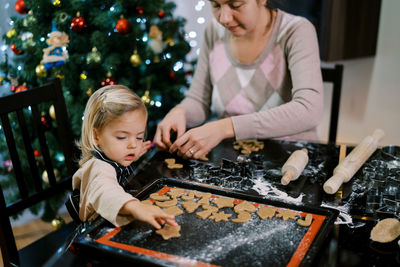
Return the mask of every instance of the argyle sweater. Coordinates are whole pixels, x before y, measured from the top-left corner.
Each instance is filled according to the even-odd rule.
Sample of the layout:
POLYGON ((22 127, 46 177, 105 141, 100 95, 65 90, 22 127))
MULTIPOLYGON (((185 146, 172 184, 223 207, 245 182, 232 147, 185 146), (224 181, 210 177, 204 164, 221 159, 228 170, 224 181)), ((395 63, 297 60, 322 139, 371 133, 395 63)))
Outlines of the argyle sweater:
POLYGON ((178 106, 185 108, 188 127, 193 127, 205 122, 213 110, 221 118, 228 117, 232 119, 236 140, 251 138, 283 138, 295 140, 317 140, 316 127, 322 119, 323 107, 323 89, 320 65, 318 42, 314 26, 304 18, 286 13, 278 9, 276 20, 269 40, 260 56, 253 63, 247 64, 239 62, 232 54, 229 44, 229 32, 215 20, 211 21, 206 29, 204 40, 199 57, 192 84, 183 101, 178 106))

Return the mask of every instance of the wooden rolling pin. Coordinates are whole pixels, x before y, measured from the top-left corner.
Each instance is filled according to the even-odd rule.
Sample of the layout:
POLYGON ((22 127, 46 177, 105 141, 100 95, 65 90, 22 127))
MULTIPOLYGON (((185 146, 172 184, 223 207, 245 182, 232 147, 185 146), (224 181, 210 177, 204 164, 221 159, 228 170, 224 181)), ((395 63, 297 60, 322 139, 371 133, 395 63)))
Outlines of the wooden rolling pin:
POLYGON ((290 181, 296 180, 300 175, 304 169, 307 164, 309 159, 308 156, 308 150, 304 148, 303 149, 294 151, 290 156, 283 166, 281 171, 283 175, 281 179, 281 184, 286 185, 290 183, 290 181))
POLYGON ((340 162, 333 172, 333 176, 326 181, 323 186, 324 191, 329 194, 334 194, 338 190, 342 183, 345 183, 349 181, 359 169, 375 151, 377 149, 379 141, 383 138, 384 132, 380 129, 376 129, 372 135, 364 138, 351 152, 342 162, 340 162))

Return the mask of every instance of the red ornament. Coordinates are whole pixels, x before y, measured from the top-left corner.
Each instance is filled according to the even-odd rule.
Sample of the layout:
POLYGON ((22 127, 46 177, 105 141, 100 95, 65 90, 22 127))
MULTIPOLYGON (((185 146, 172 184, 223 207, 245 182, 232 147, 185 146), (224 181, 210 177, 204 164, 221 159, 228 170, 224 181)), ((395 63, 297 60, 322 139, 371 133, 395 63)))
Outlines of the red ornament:
POLYGON ((86 29, 88 25, 87 24, 84 18, 80 16, 80 13, 78 12, 75 18, 73 18, 70 25, 72 29, 73 30, 77 32, 81 32, 82 30, 86 29))
POLYGON ((142 7, 138 6, 137 8, 136 6, 136 10, 139 15, 142 15, 144 12, 142 7))
POLYGON ((12 44, 11 43, 10 47, 13 52, 17 55, 19 55, 23 53, 23 50, 18 49, 16 45, 12 44))
POLYGON ((176 76, 175 72, 171 71, 169 74, 169 76, 171 79, 175 79, 176 77, 176 76))
POLYGON ((117 32, 124 35, 130 33, 132 29, 132 25, 128 19, 125 19, 122 15, 121 17, 117 22, 115 28, 117 32))
POLYGON ((17 0, 14 6, 16 11, 21 14, 27 14, 29 10, 26 6, 24 0, 17 0))
POLYGON ((166 13, 162 10, 158 12, 158 17, 160 18, 164 18, 165 14, 166 13))
POLYGON ((41 156, 41 152, 38 150, 34 150, 34 156, 37 157, 41 156))
POLYGON ((116 84, 116 82, 115 78, 111 77, 109 77, 105 78, 101 83, 101 86, 112 85, 116 84))
POLYGON ((44 128, 48 129, 49 128, 49 124, 47 118, 43 115, 42 114, 40 121, 41 119, 41 122, 44 127, 44 128))
POLYGON ((27 90, 28 88, 25 83, 24 84, 19 86, 15 89, 15 93, 21 92, 27 90))

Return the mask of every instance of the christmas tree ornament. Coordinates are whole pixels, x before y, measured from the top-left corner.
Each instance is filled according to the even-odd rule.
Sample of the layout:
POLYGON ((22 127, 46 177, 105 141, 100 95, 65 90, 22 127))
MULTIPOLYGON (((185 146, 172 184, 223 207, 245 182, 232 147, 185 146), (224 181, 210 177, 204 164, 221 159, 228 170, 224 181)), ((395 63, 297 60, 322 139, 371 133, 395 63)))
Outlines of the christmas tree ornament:
POLYGON ((163 51, 164 45, 163 41, 162 40, 162 31, 156 25, 152 25, 150 28, 149 35, 149 40, 150 38, 149 45, 151 49, 155 55, 154 62, 158 63, 159 62, 159 58, 158 55, 163 51))
POLYGON ((37 76, 40 78, 46 77, 47 75, 47 70, 45 68, 44 64, 41 63, 35 67, 35 71, 37 76))
POLYGON ((54 120, 56 120, 56 115, 54 105, 51 105, 49 109, 49 113, 50 117, 54 120))
POLYGON ((111 72, 109 72, 108 71, 107 76, 101 83, 101 86, 112 85, 116 84, 116 81, 114 77, 113 78, 111 72))
POLYGON ((117 22, 115 28, 117 32, 123 35, 130 33, 132 29, 132 25, 130 21, 129 20, 124 18, 125 17, 121 15, 120 19, 117 22))
MULTIPOLYGON (((46 170, 44 170, 42 174, 42 180, 45 184, 49 184, 48 174, 46 170)), ((54 169, 54 174, 57 182, 58 181, 61 179, 60 172, 56 169, 54 169)))
POLYGON ((51 222, 51 223, 53 230, 57 230, 61 228, 61 227, 65 225, 65 223, 64 219, 61 218, 61 217, 58 217, 54 218, 51 222))
POLYGON ((93 47, 91 51, 87 54, 86 61, 88 65, 99 65, 101 63, 102 59, 102 57, 100 53, 97 49, 96 47, 93 47))
POLYGON ((19 86, 15 89, 15 93, 22 92, 28 89, 27 85, 25 84, 27 83, 23 83, 23 84, 19 86))
POLYGON ((60 7, 61 5, 61 0, 54 0, 53 3, 54 6, 56 7, 60 7))
POLYGON ((136 11, 138 15, 142 15, 144 12, 142 7, 141 6, 137 6, 136 9, 136 11))
POLYGON ((11 92, 15 92, 15 91, 19 84, 18 79, 19 79, 18 75, 17 77, 13 77, 9 75, 7 75, 7 79, 10 81, 11 85, 10 90, 11 92))
POLYGON ((166 44, 172 47, 173 46, 175 45, 175 42, 173 38, 172 37, 168 37, 165 41, 165 45, 166 44))
POLYGON ((34 150, 34 156, 37 157, 41 156, 41 152, 38 150, 34 150))
POLYGON ((135 49, 133 54, 131 55, 130 60, 130 61, 134 67, 137 67, 141 65, 142 61, 140 55, 138 54, 136 49, 135 49))
POLYGON ((157 15, 158 15, 159 18, 164 18, 165 14, 166 13, 162 10, 160 10, 157 15))
POLYGON ((54 67, 58 67, 64 65, 69 57, 66 47, 69 42, 69 38, 67 34, 63 32, 58 31, 54 24, 53 25, 52 32, 50 33, 48 38, 46 42, 49 46, 43 49, 43 57, 41 63, 44 64, 46 70, 54 67))
POLYGON ((65 78, 65 77, 62 72, 57 72, 55 75, 56 78, 61 79, 61 80, 65 78))
POLYGON ((43 163, 44 159, 43 161, 43 157, 40 151, 38 150, 34 150, 35 162, 36 160, 37 164, 39 164, 43 163))
POLYGON ((93 88, 89 87, 86 91, 87 96, 89 96, 90 97, 93 93, 93 88))
POLYGON ((13 36, 17 35, 17 33, 15 29, 13 28, 14 29, 10 29, 6 34, 6 35, 8 38, 12 38, 13 36))
POLYGON ((67 22, 68 21, 70 20, 70 16, 65 12, 59 12, 55 17, 54 21, 57 26, 64 26, 67 22))
POLYGON ((9 173, 13 170, 13 166, 11 160, 7 160, 3 161, 3 167, 4 167, 6 168, 8 173, 9 173))
POLYGON ((43 112, 42 112, 40 120, 42 124, 42 125, 45 129, 49 129, 50 125, 47 118, 46 117, 45 113, 43 112))
POLYGON ((27 15, 23 20, 23 26, 26 27, 31 27, 36 24, 37 20, 35 16, 34 17, 33 12, 31 9, 28 13, 28 17, 27 15))
POLYGON ((4 83, 3 84, 4 79, 5 78, 0 76, 0 85, 1 87, 4 83))
POLYGON ((32 39, 34 38, 29 38, 24 41, 23 40, 22 46, 23 50, 27 51, 31 51, 34 50, 35 46, 36 46, 36 42, 32 39))
POLYGON ((82 72, 80 75, 80 80, 86 80, 87 78, 87 73, 86 72, 82 72))
POLYGON ((21 55, 23 52, 23 50, 18 49, 16 45, 15 44, 11 44, 10 47, 11 50, 17 55, 21 55))
POLYGON ((88 25, 87 24, 84 18, 80 16, 80 12, 77 12, 76 17, 73 18, 70 25, 72 29, 73 30, 77 32, 81 32, 82 30, 86 29, 88 25))
POLYGON ((147 106, 150 106, 151 100, 149 93, 149 90, 146 90, 144 94, 141 98, 142 102, 147 106))
POLYGON ((14 6, 16 11, 20 14, 27 14, 29 10, 26 6, 24 0, 17 0, 14 6))
POLYGON ((176 79, 176 75, 174 71, 172 71, 169 73, 169 77, 174 80, 176 79))

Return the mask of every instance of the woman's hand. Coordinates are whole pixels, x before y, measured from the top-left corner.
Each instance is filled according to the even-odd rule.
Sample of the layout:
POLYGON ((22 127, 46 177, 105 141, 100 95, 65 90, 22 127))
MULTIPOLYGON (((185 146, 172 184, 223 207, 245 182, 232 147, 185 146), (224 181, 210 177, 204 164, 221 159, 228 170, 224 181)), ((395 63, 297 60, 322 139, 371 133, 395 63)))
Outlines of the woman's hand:
POLYGON ((135 220, 139 220, 153 225, 156 229, 160 229, 165 222, 166 222, 172 226, 177 226, 178 224, 174 221, 174 216, 166 213, 156 206, 144 204, 137 200, 131 200, 126 203, 120 210, 120 214, 130 214, 135 220))
POLYGON ((183 135, 186 129, 186 121, 185 110, 180 107, 176 107, 171 110, 157 126, 157 129, 153 141, 156 146, 163 150, 166 150, 171 147, 172 144, 170 138, 170 131, 173 130, 177 133, 177 138, 183 135))
POLYGON ((177 151, 178 156, 181 156, 185 158, 192 158, 197 159, 204 155, 213 148, 217 145, 224 139, 234 137, 234 131, 232 122, 231 118, 226 118, 220 120, 207 123, 202 126, 189 130, 175 141, 170 148, 170 153, 177 151))

